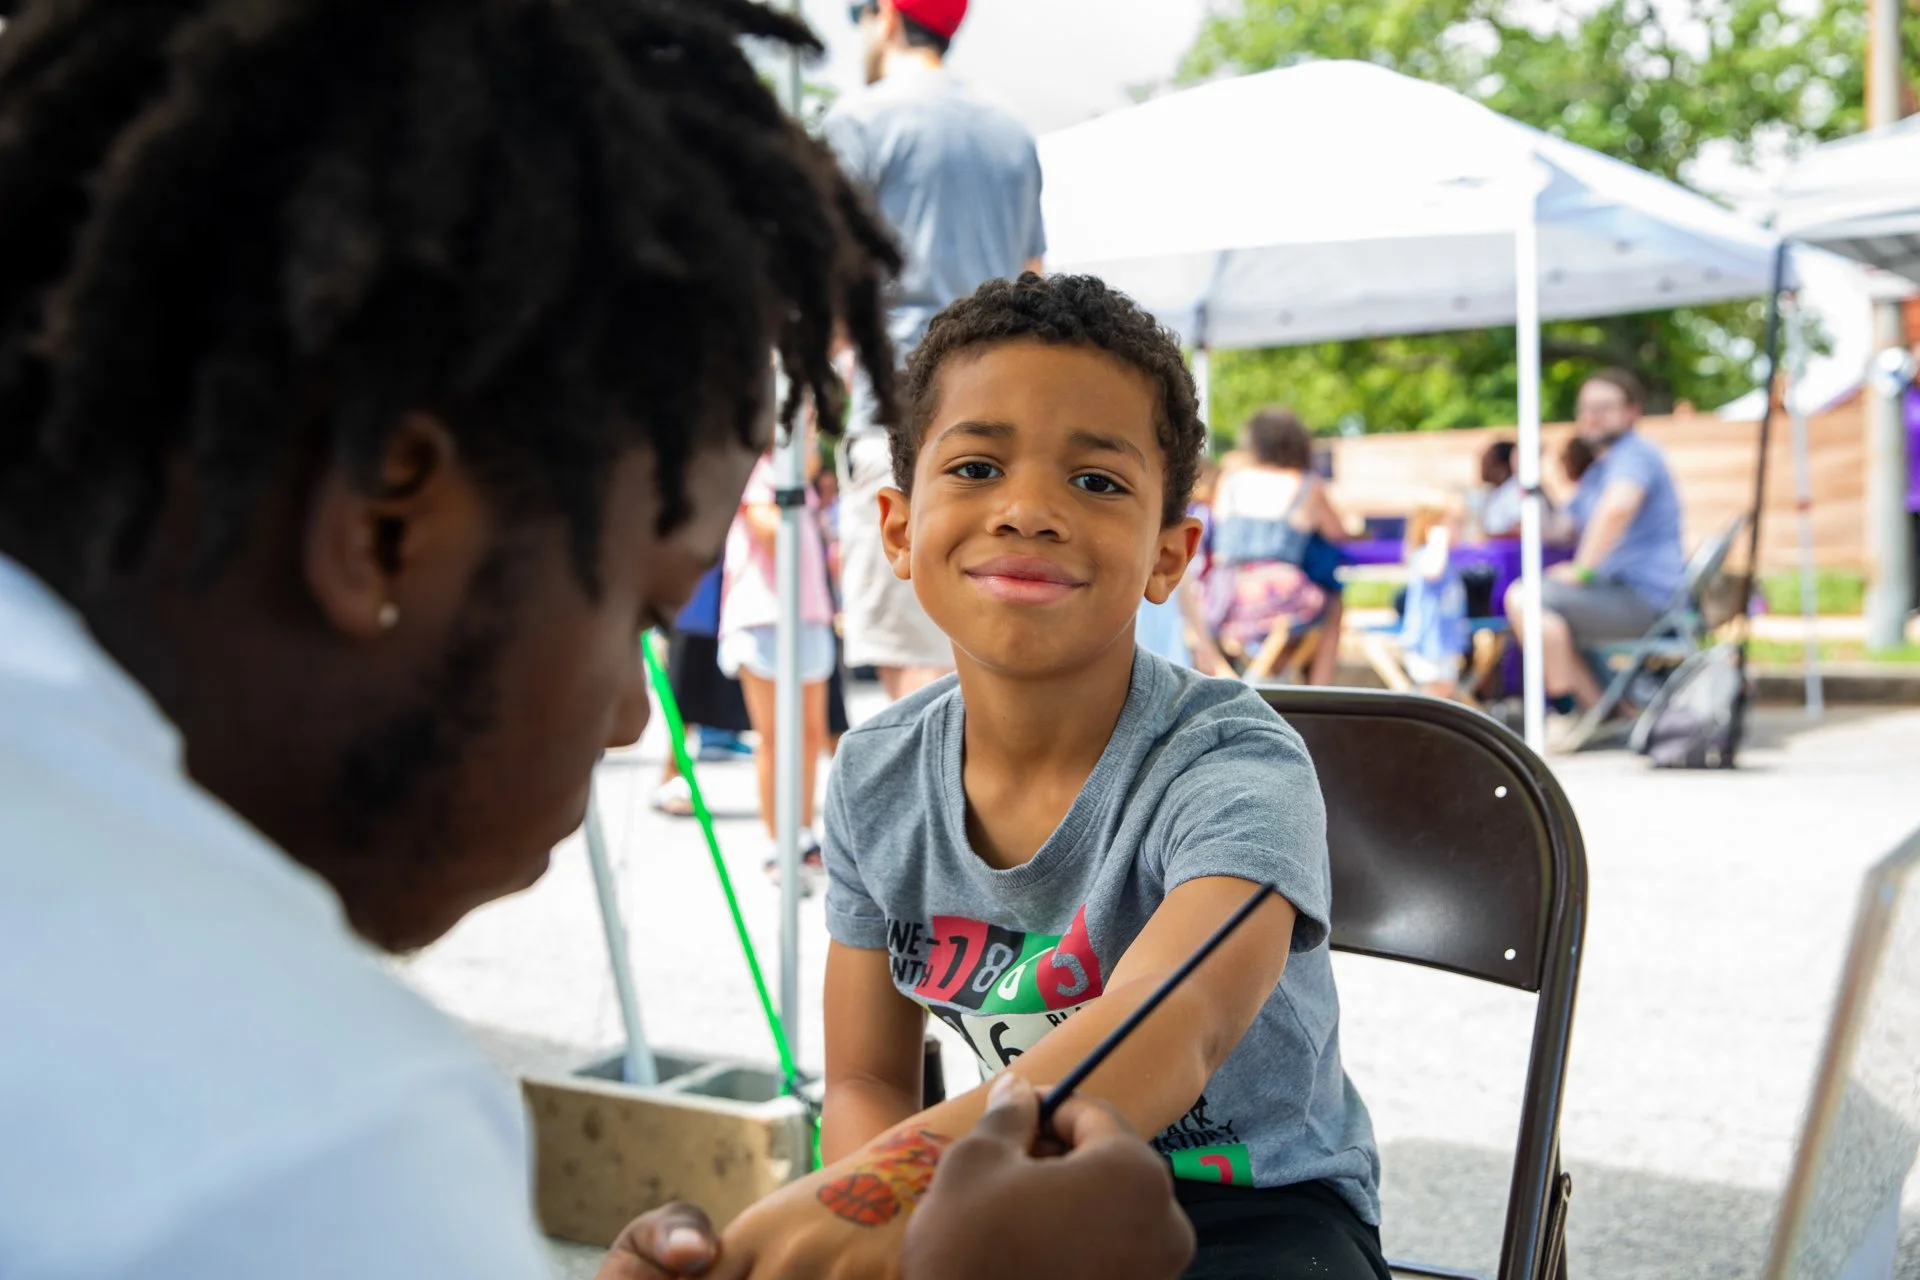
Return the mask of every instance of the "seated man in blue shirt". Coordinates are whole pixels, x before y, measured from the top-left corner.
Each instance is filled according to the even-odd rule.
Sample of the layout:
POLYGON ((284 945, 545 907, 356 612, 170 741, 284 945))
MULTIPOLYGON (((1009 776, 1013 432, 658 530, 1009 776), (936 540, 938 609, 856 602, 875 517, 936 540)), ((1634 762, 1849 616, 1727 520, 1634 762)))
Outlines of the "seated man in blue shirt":
MULTIPOLYGON (((1599 644, 1637 639, 1652 626, 1680 588, 1684 573, 1679 500, 1660 449, 1635 432, 1645 398, 1638 379, 1624 370, 1608 369, 1592 375, 1578 392, 1576 429, 1598 458, 1584 474, 1559 531, 1566 541, 1578 541, 1574 559, 1550 569, 1543 587, 1542 646, 1546 689, 1549 697, 1571 696, 1582 710, 1597 704, 1603 692, 1580 650, 1599 644)), ((1522 596, 1517 583, 1507 596, 1506 611, 1516 637, 1523 636, 1522 596)))

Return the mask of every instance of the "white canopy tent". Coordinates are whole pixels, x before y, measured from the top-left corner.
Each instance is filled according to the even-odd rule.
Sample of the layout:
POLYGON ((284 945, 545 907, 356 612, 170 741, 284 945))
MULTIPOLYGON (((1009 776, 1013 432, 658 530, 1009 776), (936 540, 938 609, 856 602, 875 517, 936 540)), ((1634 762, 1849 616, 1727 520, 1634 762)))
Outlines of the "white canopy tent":
MULTIPOLYGON (((1920 284, 1920 116, 1814 149, 1795 164, 1775 193, 1772 225, 1787 238, 1829 250, 1920 284)), ((1892 359, 1890 377, 1868 379, 1868 508, 1869 558, 1873 568, 1866 605, 1868 644, 1876 646, 1895 644, 1905 633, 1912 552, 1906 527, 1907 466, 1905 432, 1898 403, 1912 369, 1899 349, 1905 346, 1899 311, 1888 291, 1875 301, 1875 345, 1881 358, 1892 359)))
MULTIPOLYGON (((1617 314, 1762 295, 1773 289, 1776 238, 1707 200, 1646 172, 1512 121, 1450 90, 1361 63, 1323 61, 1205 85, 1053 133, 1041 139, 1051 269, 1091 272, 1127 292, 1192 345, 1205 404, 1207 350, 1213 347, 1252 347, 1512 324, 1519 326, 1519 474, 1526 490, 1523 532, 1528 637, 1540 634, 1539 327, 1542 320, 1617 314)), ((1539 650, 1529 642, 1524 663, 1528 741, 1542 746, 1544 698, 1539 650)))
POLYGON ((1814 149, 1793 166, 1776 194, 1774 228, 1785 237, 1832 251, 1920 283, 1920 120, 1920 116, 1814 149))

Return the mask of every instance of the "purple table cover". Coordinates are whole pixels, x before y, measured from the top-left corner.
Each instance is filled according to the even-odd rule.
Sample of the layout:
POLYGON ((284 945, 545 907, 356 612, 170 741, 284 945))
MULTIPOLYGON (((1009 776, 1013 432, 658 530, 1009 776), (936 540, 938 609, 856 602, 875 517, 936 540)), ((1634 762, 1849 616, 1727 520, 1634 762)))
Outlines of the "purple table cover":
MULTIPOLYGON (((1519 539, 1504 539, 1475 544, 1456 544, 1450 550, 1450 563, 1457 569, 1483 568, 1491 571, 1493 576, 1492 598, 1497 609, 1511 585, 1521 577, 1521 545, 1519 539)), ((1344 563, 1359 565, 1402 564, 1405 557, 1403 544, 1396 540, 1376 540, 1352 540, 1339 545, 1344 563)), ((1571 560, 1575 548, 1550 544, 1543 547, 1543 568, 1571 560)))

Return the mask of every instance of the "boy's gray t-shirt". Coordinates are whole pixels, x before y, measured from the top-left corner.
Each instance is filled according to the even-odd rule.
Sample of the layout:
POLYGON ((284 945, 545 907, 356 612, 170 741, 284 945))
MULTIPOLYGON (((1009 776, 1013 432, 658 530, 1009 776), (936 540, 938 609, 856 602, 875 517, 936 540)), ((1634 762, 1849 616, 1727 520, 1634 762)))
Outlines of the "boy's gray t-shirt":
POLYGON ((1267 1188, 1325 1179, 1370 1223, 1378 1223, 1378 1160, 1367 1111, 1340 1065, 1337 1000, 1327 944, 1330 886, 1324 808, 1313 766, 1298 735, 1243 684, 1201 676, 1137 650, 1128 697, 1109 744, 1065 819, 1028 864, 997 871, 975 856, 967 842, 962 767, 964 709, 954 677, 903 700, 845 736, 836 757, 826 808, 827 921, 833 938, 846 946, 889 951, 896 988, 963 1035, 988 1071, 997 1071, 1100 992, 1121 956, 1171 889, 1205 875, 1274 882, 1298 911, 1284 978, 1188 1114, 1154 1140, 1179 1177, 1267 1188))

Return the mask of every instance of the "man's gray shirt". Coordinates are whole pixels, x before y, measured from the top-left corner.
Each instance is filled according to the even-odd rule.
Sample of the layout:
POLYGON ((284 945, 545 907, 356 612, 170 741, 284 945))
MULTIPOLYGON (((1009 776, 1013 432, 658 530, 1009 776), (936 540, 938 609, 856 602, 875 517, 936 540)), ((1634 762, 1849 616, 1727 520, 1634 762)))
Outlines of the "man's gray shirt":
MULTIPOLYGON (((824 121, 823 134, 849 176, 870 195, 902 245, 906 264, 888 298, 888 330, 902 360, 920 343, 934 314, 991 279, 1016 277, 1026 262, 1043 257, 1046 248, 1041 213, 1041 173, 1035 142, 1028 130, 1003 110, 971 93, 943 70, 906 65, 879 82, 838 101, 824 121)), ((870 394, 863 385, 856 387, 852 431, 871 430, 870 394)))
POLYGON ((1330 897, 1324 806, 1311 762, 1298 735, 1240 682, 1210 679, 1137 650, 1128 698, 1104 753, 1060 825, 1029 863, 996 871, 970 851, 962 773, 964 709, 957 680, 951 677, 905 699, 846 735, 837 754, 826 807, 827 920, 833 939, 849 947, 888 951, 895 987, 965 1037, 988 1072, 999 1070, 1101 992, 1122 956, 1172 889, 1198 877, 1225 876, 1275 884, 1298 912, 1284 977, 1190 1111, 1154 1141, 1182 1178, 1269 1188, 1326 1180, 1370 1223, 1378 1223, 1378 1161, 1367 1111, 1340 1065, 1337 998, 1327 944, 1330 897))

